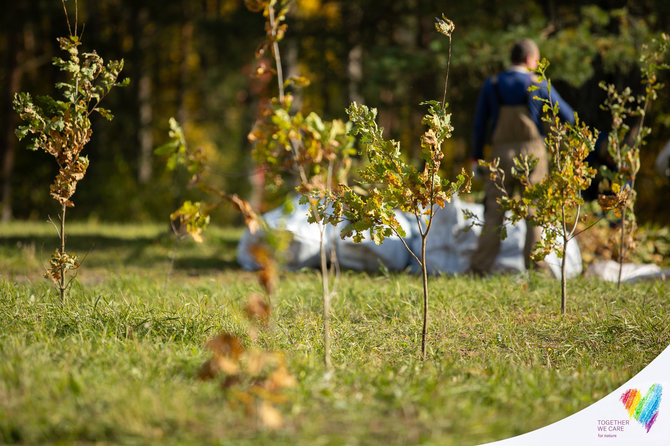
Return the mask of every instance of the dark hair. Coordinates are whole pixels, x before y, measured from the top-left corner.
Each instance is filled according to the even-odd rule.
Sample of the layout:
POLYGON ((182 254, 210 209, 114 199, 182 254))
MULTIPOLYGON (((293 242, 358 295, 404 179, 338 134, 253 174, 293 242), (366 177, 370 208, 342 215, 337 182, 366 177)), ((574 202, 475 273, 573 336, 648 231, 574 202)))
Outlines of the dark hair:
POLYGON ((511 53, 511 62, 516 65, 525 63, 527 57, 532 55, 539 54, 539 50, 535 42, 530 39, 522 39, 516 42, 513 47, 511 53))

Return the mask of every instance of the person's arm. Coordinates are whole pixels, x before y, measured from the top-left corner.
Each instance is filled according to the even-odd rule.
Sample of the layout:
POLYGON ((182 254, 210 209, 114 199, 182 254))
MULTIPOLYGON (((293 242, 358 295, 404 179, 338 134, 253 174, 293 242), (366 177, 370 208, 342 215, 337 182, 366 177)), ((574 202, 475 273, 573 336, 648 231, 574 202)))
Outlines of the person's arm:
MULTIPOLYGON (((573 108, 562 98, 556 89, 552 85, 551 94, 551 99, 552 105, 558 104, 558 113, 559 117, 562 121, 574 124, 575 121, 573 108)), ((549 99, 549 94, 546 82, 543 82, 538 90, 530 93, 543 99, 549 99)), ((540 101, 534 100, 531 102, 531 106, 536 108, 538 117, 543 104, 540 101)))
POLYGON ((479 95, 476 110, 474 122, 473 147, 471 158, 475 161, 483 158, 484 148, 487 132, 488 123, 491 115, 490 102, 488 98, 491 93, 491 84, 490 79, 487 79, 482 88, 479 95))
POLYGON ((574 111, 570 105, 561 97, 558 91, 552 88, 551 94, 553 103, 558 104, 558 108, 559 118, 564 121, 573 124, 575 123, 574 111))

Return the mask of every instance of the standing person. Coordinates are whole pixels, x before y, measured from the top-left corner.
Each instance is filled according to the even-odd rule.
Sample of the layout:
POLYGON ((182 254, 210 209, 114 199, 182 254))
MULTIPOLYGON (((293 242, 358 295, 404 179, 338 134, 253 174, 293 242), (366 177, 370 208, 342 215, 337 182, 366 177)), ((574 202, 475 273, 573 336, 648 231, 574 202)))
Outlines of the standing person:
MULTIPOLYGON (((541 116, 543 103, 533 98, 537 96, 546 99, 550 98, 546 82, 538 83, 535 74, 530 71, 537 68, 540 55, 537 45, 531 39, 522 39, 513 46, 511 53, 512 66, 499 74, 487 79, 482 88, 478 101, 474 127, 474 143, 472 155, 473 163, 483 158, 484 145, 488 135, 491 130, 492 159, 500 158, 500 167, 505 173, 504 188, 511 193, 522 185, 510 174, 514 158, 520 155, 534 155, 538 160, 537 165, 531 173, 530 182, 534 184, 542 180, 548 172, 548 159, 543 136, 541 116), (539 89, 529 93, 528 88, 535 84, 539 89)), ((470 272, 477 275, 484 275, 489 273, 499 252, 501 243, 499 228, 503 222, 503 213, 497 200, 502 194, 488 178, 485 184, 485 201, 484 224, 477 248, 471 257, 470 272)), ((541 229, 527 221, 527 229, 524 250, 525 267, 530 268, 530 254, 535 244, 541 239, 541 229)), ((574 123, 574 111, 552 87, 551 94, 552 103, 559 103, 559 116, 562 120, 574 123)))

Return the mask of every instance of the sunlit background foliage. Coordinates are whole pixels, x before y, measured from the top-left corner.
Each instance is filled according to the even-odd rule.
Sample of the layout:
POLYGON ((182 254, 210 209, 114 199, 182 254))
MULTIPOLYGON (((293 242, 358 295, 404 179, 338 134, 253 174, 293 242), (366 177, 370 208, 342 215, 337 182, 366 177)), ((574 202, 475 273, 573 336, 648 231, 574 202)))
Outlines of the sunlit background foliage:
MULTIPOLYGON (((443 12, 458 24, 455 34, 449 92, 454 132, 446 147, 443 168, 451 175, 465 165, 469 155, 475 102, 483 79, 505 66, 511 43, 522 35, 537 39, 543 56, 551 60, 549 75, 560 93, 589 125, 607 131, 608 116, 598 108, 605 95, 596 85, 601 81, 639 89, 638 50, 651 33, 669 29, 670 3, 661 0, 580 2, 574 1, 453 1, 401 0, 382 4, 372 1, 296 0, 288 21, 291 32, 282 43, 285 72, 307 76, 312 84, 296 94, 296 99, 326 119, 346 119, 345 109, 352 100, 379 108, 379 124, 408 151, 422 133, 420 102, 440 96, 447 53, 446 43, 434 33, 434 18, 443 12)), ((152 152, 166 141, 169 117, 174 116, 189 135, 191 145, 202 149, 214 163, 213 179, 226 191, 251 198, 253 165, 247 135, 265 98, 275 95, 277 86, 268 79, 249 76, 256 67, 253 53, 262 40, 262 17, 247 10, 242 0, 184 0, 167 2, 155 0, 80 0, 78 13, 85 49, 95 48, 104 58, 125 58, 124 74, 132 79, 130 86, 112 97, 106 105, 115 112, 116 120, 106 125, 93 122, 96 137, 87 149, 92 164, 78 191, 77 206, 71 212, 72 219, 162 221, 185 199, 199 200, 198 191, 187 191, 188 173, 166 171, 165 161, 152 152)), ((9 2, 2 13, 0 31, 0 158, 2 165, 2 217, 41 219, 57 212, 46 187, 57 167, 44 153, 25 151, 13 133, 18 118, 10 110, 12 93, 23 90, 49 95, 60 74, 50 65, 58 50, 56 38, 67 32, 60 0, 34 0, 30 2, 9 2)), ((664 107, 670 94, 663 88, 647 121, 653 132, 641 156, 638 208, 640 221, 667 222, 669 212, 662 207, 670 194, 670 184, 652 171, 653 158, 670 136, 670 116, 664 107)), ((223 209, 215 221, 222 223, 236 222, 235 212, 223 209)))

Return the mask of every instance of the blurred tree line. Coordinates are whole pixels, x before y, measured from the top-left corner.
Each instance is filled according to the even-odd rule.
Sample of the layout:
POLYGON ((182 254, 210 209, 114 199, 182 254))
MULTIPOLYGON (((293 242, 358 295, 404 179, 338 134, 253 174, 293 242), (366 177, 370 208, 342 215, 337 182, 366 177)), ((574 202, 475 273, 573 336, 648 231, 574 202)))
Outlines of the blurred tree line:
MULTIPOLYGON (((285 72, 308 77, 313 83, 296 94, 298 100, 327 119, 345 118, 344 110, 352 100, 379 108, 381 126, 404 147, 411 147, 421 133, 422 101, 440 97, 447 49, 434 30, 434 18, 444 13, 456 23, 448 97, 456 130, 446 149, 445 169, 457 171, 469 158, 474 110, 482 81, 507 65, 512 42, 526 36, 537 40, 543 56, 550 60, 549 74, 557 88, 585 122, 606 132, 609 127, 608 116, 598 109, 605 95, 596 85, 602 80, 640 90, 637 62, 641 45, 655 32, 669 29, 670 3, 664 0, 613 1, 542 0, 459 1, 397 0, 392 2, 328 0, 296 0, 290 17, 287 38, 281 43, 285 72)), ((78 14, 85 50, 95 49, 104 59, 125 58, 124 75, 132 79, 129 87, 115 91, 105 102, 115 115, 113 122, 94 122, 94 135, 86 150, 92 163, 77 192, 72 218, 119 221, 165 220, 177 203, 197 191, 186 191, 187 174, 167 172, 164 160, 153 154, 153 149, 167 141, 168 118, 174 115, 184 128, 190 144, 201 149, 212 161, 211 176, 227 191, 250 197, 254 175, 247 138, 260 104, 276 87, 263 77, 256 79, 254 53, 263 38, 263 18, 246 10, 243 0, 79 0, 78 14)), ((48 186, 57 168, 49 157, 23 149, 13 133, 18 121, 10 106, 15 91, 52 94, 59 75, 50 62, 58 50, 56 38, 68 32, 61 0, 8 1, 0 21, 0 92, 1 218, 40 218, 55 213, 57 204, 49 197, 48 186)), ((667 221, 668 180, 657 176, 652 165, 656 154, 670 135, 669 87, 664 88, 647 121, 654 131, 642 156, 643 166, 639 183, 639 211, 641 220, 667 221)), ((222 212, 217 222, 230 223, 236 214, 222 212)), ((74 11, 74 0, 67 0, 68 9, 74 11)))

